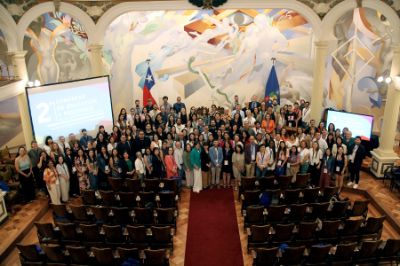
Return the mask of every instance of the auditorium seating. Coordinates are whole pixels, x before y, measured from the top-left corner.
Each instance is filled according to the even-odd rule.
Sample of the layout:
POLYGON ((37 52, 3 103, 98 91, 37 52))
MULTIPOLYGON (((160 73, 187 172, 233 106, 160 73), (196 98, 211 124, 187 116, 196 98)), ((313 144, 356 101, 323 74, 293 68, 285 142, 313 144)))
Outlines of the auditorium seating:
POLYGON ((377 240, 364 241, 357 244, 356 242, 352 242, 335 245, 324 243, 320 243, 307 247, 303 245, 295 246, 284 246, 262 247, 256 248, 255 258, 254 259, 253 266, 264 265, 342 265, 340 266, 365 264, 374 265, 388 263, 395 263, 395 265, 399 262, 400 240, 389 239, 385 241, 377 240))

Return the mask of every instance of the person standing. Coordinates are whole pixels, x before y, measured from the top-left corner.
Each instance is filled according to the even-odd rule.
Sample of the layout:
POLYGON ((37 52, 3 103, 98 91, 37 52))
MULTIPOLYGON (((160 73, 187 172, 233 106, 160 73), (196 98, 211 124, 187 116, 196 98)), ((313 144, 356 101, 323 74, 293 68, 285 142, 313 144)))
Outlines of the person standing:
POLYGON ((267 173, 268 169, 268 165, 270 156, 268 152, 270 151, 268 149, 267 151, 264 144, 261 144, 259 147, 259 152, 257 152, 256 159, 256 177, 258 178, 265 177, 267 173))
POLYGON ((323 154, 321 150, 317 141, 314 141, 310 150, 310 161, 309 170, 312 184, 314 185, 318 185, 318 181, 320 176, 320 167, 323 154))
POLYGON ((336 185, 338 188, 338 193, 340 193, 343 187, 343 182, 345 169, 347 168, 347 157, 345 154, 344 149, 342 146, 339 146, 338 150, 337 148, 337 154, 336 154, 334 171, 336 178, 336 185))
POLYGON ((51 201, 52 204, 61 204, 60 198, 61 196, 60 187, 60 183, 58 173, 56 169, 52 160, 49 160, 47 167, 44 171, 43 178, 46 184, 51 201))
POLYGON ((28 153, 32 166, 33 177, 34 177, 37 189, 41 191, 45 191, 45 185, 43 179, 43 172, 41 172, 38 166, 38 164, 40 160, 40 155, 43 150, 38 145, 36 140, 31 141, 31 149, 28 153))
POLYGON ((177 165, 178 171, 178 186, 181 187, 182 181, 184 175, 183 158, 183 151, 182 146, 180 141, 175 141, 175 145, 174 154, 175 161, 177 165))
POLYGON ((348 182, 347 186, 353 186, 354 189, 358 188, 358 185, 360 177, 360 171, 363 159, 364 159, 366 151, 365 152, 365 148, 361 143, 361 137, 357 136, 354 141, 354 145, 350 146, 349 153, 349 166, 350 178, 350 182, 348 182))
POLYGON ((191 189, 193 186, 193 168, 191 163, 190 156, 192 149, 191 145, 188 142, 185 147, 185 151, 183 153, 183 166, 185 171, 186 181, 186 186, 191 189))
POLYGON ((241 145, 236 145, 235 147, 235 151, 232 156, 232 166, 233 174, 235 181, 235 190, 237 190, 238 186, 239 186, 241 181, 242 173, 244 173, 245 167, 245 163, 243 150, 243 146, 241 145))
POLYGON ((19 176, 19 178, 23 194, 24 199, 25 203, 33 201, 35 198, 35 194, 32 168, 32 164, 29 156, 28 155, 24 146, 20 146, 18 150, 18 155, 15 160, 15 168, 19 176))
POLYGON ((170 179, 177 177, 178 173, 178 169, 174 156, 174 150, 171 146, 170 148, 169 146, 167 154, 164 159, 165 164, 166 168, 166 176, 169 180, 170 179))
POLYGON ((323 189, 330 186, 332 176, 333 176, 335 161, 330 148, 326 148, 323 158, 321 162, 321 172, 319 184, 320 188, 323 189))
POLYGON ((226 188, 226 187, 230 188, 231 186, 232 165, 232 151, 231 147, 230 142, 229 140, 226 140, 224 144, 223 155, 223 164, 222 168, 223 182, 223 187, 226 188))
POLYGON ((58 175, 60 184, 61 200, 64 203, 68 201, 69 200, 70 176, 70 175, 67 164, 64 161, 64 157, 59 155, 56 168, 58 175))
POLYGON ((145 177, 146 173, 146 169, 143 157, 141 153, 142 152, 137 151, 136 153, 135 168, 137 174, 139 179, 143 181, 143 180, 145 177))
POLYGON ((300 167, 300 155, 298 152, 297 146, 293 146, 290 148, 288 162, 290 175, 292 175, 294 179, 295 179, 300 167))
POLYGON ((153 152, 152 161, 152 172, 151 177, 160 179, 163 178, 163 160, 161 156, 161 153, 159 148, 154 148, 153 152))
POLYGON ((86 164, 88 168, 89 184, 90 189, 96 190, 98 189, 98 185, 97 178, 98 172, 96 158, 94 150, 89 150, 88 155, 86 162, 86 164))
POLYGON ((193 188, 193 192, 198 193, 202 190, 202 184, 201 165, 200 153, 201 153, 200 147, 200 143, 196 142, 194 147, 190 153, 190 161, 193 168, 193 177, 194 181, 193 188))
POLYGON ((202 183, 203 189, 204 189, 208 188, 210 181, 210 169, 211 163, 210 165, 209 147, 208 143, 204 143, 202 148, 201 155, 201 161, 202 179, 202 183))
POLYGON ((257 146, 255 143, 254 136, 250 136, 247 143, 245 145, 244 153, 245 161, 246 175, 247 177, 251 177, 254 176, 255 165, 257 150, 257 146))
POLYGON ((222 149, 219 145, 218 139, 213 141, 213 145, 214 146, 209 149, 210 162, 211 168, 211 187, 217 186, 219 187, 220 180, 221 170, 223 159, 223 154, 222 149))

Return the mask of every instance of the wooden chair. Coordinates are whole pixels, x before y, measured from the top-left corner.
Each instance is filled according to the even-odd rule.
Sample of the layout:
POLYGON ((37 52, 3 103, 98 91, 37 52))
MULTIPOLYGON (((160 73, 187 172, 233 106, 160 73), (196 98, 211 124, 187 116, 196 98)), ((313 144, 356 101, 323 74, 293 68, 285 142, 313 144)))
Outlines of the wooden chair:
POLYGON ((351 243, 345 243, 337 245, 335 254, 331 257, 331 265, 344 266, 348 266, 352 265, 352 259, 354 252, 355 248, 356 248, 358 243, 355 242, 351 243))
POLYGON ((44 223, 34 222, 35 228, 36 226, 38 238, 40 243, 50 243, 57 244, 59 241, 59 236, 54 229, 54 227, 52 223, 44 223))
POLYGON ((327 244, 323 245, 315 245, 311 247, 310 252, 305 261, 305 265, 322 265, 326 264, 327 259, 329 255, 329 251, 331 250, 332 246, 331 244, 327 244))
POLYGON ((163 249, 153 250, 149 249, 145 249, 144 251, 145 257, 144 261, 144 265, 153 265, 151 266, 158 265, 162 266, 165 265, 169 265, 168 259, 166 257, 166 251, 163 249))
POLYGON ((123 179, 121 178, 108 177, 108 180, 111 187, 114 192, 120 192, 123 188, 123 179))
POLYGON ((173 250, 173 245, 171 231, 171 227, 169 226, 152 226, 151 229, 152 234, 151 245, 152 249, 163 248, 167 248, 171 250, 173 250))
POLYGON ((270 225, 251 225, 250 228, 250 233, 248 236, 248 243, 247 247, 248 251, 255 248, 266 247, 268 246, 270 236, 269 233, 270 229, 270 225))
POLYGON ((81 229, 82 233, 82 240, 85 244, 87 246, 100 246, 104 243, 104 239, 102 235, 100 235, 100 233, 99 228, 97 224, 80 224, 79 227, 81 229))
POLYGON ((127 225, 127 229, 129 236, 129 243, 135 247, 141 250, 148 248, 150 245, 150 240, 147 234, 147 228, 144 226, 135 226, 127 225))
POLYGON ((100 248, 92 247, 91 249, 94 255, 97 264, 102 265, 116 265, 116 262, 113 255, 112 250, 111 248, 100 248))
POLYGON ((140 193, 138 192, 141 191, 142 191, 142 187, 141 180, 139 179, 133 179, 127 178, 126 181, 128 191, 132 192, 136 194, 140 193))
POLYGON ((280 257, 279 264, 282 265, 299 265, 301 264, 303 259, 303 255, 305 248, 304 246, 300 246, 298 247, 289 247, 285 248, 281 258, 280 257))
POLYGON ((246 211, 244 215, 244 226, 245 228, 250 226, 251 225, 260 225, 264 224, 265 219, 264 214, 264 207, 262 206, 250 206, 246 208, 246 211))
POLYGON ((253 266, 259 266, 270 265, 272 266, 277 265, 278 257, 277 258, 279 248, 277 247, 274 247, 270 248, 258 248, 256 251, 256 258, 254 259, 253 266))
POLYGON ((115 246, 120 246, 124 244, 125 242, 125 237, 122 232, 122 229, 120 225, 116 225, 112 226, 108 225, 103 225, 103 229, 105 234, 105 238, 106 244, 112 245, 115 246))
POLYGON ((38 246, 35 244, 24 245, 20 243, 16 244, 16 245, 19 251, 20 259, 22 265, 44 265, 45 259, 44 253, 39 252, 38 250, 38 246))
POLYGON ((81 246, 66 246, 66 250, 68 251, 71 262, 71 265, 91 265, 93 264, 93 260, 90 257, 87 251, 87 247, 81 246))
POLYGON ((106 206, 110 207, 114 206, 118 206, 118 204, 116 200, 115 195, 113 191, 107 191, 101 190, 99 191, 103 204, 106 206))
POLYGON ((82 196, 82 200, 84 205, 96 205, 100 202, 99 201, 96 196, 95 191, 96 190, 82 190, 81 194, 82 196))
POLYGON ((68 261, 60 245, 52 244, 44 244, 40 246, 42 247, 42 249, 46 255, 47 259, 47 265, 51 265, 49 263, 53 262, 58 264, 60 263, 65 263, 65 265, 68 265, 64 262, 68 261))

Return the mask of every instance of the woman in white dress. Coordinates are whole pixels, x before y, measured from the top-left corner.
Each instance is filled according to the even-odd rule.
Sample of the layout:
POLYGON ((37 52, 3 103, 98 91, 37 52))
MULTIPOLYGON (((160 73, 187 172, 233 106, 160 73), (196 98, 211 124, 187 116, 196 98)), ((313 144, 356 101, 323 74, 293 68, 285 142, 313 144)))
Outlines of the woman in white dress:
POLYGON ((62 202, 67 202, 69 199, 70 176, 67 164, 64 161, 63 155, 58 157, 58 162, 56 168, 58 175, 60 183, 61 199, 62 202))
POLYGON ((56 204, 61 204, 60 199, 61 195, 60 190, 60 183, 57 170, 56 169, 52 160, 49 160, 47 168, 44 170, 43 179, 45 182, 50 196, 51 202, 51 203, 56 204))

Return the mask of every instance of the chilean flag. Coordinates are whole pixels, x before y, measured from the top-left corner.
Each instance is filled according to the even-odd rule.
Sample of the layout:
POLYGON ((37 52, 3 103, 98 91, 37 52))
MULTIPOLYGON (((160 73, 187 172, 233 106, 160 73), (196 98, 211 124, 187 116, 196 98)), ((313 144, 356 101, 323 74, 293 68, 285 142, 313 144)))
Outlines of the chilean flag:
POLYGON ((150 99, 151 99, 153 105, 157 103, 156 102, 153 97, 150 91, 151 89, 155 84, 153 75, 149 65, 145 79, 145 82, 143 88, 143 105, 146 105, 149 98, 150 99))

